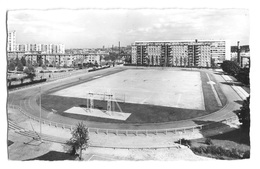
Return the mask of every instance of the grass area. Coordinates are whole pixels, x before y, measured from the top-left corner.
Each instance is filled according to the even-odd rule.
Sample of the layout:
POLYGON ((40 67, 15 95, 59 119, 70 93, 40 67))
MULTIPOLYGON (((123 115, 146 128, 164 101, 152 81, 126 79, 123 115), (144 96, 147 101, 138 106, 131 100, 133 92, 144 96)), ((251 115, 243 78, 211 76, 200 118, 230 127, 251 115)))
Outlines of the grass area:
POLYGON ((191 149, 193 150, 195 154, 207 157, 221 159, 225 159, 230 160, 237 159, 240 157, 224 156, 226 155, 220 153, 216 154, 212 153, 212 151, 208 151, 207 153, 203 152, 194 151, 194 149, 199 148, 203 150, 207 149, 205 148, 210 148, 221 149, 224 151, 229 151, 235 154, 242 154, 250 151, 250 138, 248 133, 239 129, 235 129, 225 133, 209 137, 207 138, 203 138, 199 139, 191 140, 191 149), (210 139, 212 143, 211 145, 206 144, 206 139, 210 139))
POLYGON ((12 145, 14 142, 13 141, 7 140, 7 142, 8 146, 12 145))
POLYGON ((35 158, 29 159, 26 161, 36 160, 51 161, 56 161, 71 160, 76 160, 77 158, 77 156, 76 155, 72 155, 69 153, 59 152, 55 151, 51 151, 41 156, 35 158))
MULTIPOLYGON (((86 107, 86 99, 69 97, 64 97, 52 95, 44 94, 42 96, 42 105, 45 109, 49 110, 53 109, 57 110, 60 115, 77 119, 101 122, 114 123, 155 123, 175 121, 190 119, 201 116, 209 114, 218 110, 221 108, 217 104, 214 94, 209 84, 207 84, 208 80, 207 76, 205 72, 201 72, 202 86, 206 111, 199 110, 187 109, 168 107, 152 105, 139 104, 118 102, 122 110, 127 113, 131 113, 130 117, 124 122, 117 120, 95 117, 79 115, 71 114, 63 114, 64 111, 74 106, 79 107, 86 107)), ((94 100, 95 108, 99 109, 106 110, 107 102, 100 100, 94 100)), ((217 83, 216 85, 216 89, 220 96, 222 103, 226 104, 226 98, 217 83)), ((62 86, 53 90, 60 90, 67 87, 73 84, 67 84, 69 85, 62 86)), ((116 105, 115 111, 120 111, 116 105)))

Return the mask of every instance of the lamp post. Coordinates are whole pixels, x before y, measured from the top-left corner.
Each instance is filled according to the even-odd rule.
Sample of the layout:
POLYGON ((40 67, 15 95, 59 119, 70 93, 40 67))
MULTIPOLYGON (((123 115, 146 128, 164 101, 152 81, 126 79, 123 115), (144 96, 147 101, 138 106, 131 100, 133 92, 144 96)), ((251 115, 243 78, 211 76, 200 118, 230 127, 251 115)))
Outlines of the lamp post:
POLYGON ((40 111, 39 109, 40 113, 40 121, 39 120, 40 124, 40 140, 42 143, 42 130, 41 121, 42 117, 41 116, 42 116, 41 107, 41 86, 40 88, 40 96, 39 107, 40 111))

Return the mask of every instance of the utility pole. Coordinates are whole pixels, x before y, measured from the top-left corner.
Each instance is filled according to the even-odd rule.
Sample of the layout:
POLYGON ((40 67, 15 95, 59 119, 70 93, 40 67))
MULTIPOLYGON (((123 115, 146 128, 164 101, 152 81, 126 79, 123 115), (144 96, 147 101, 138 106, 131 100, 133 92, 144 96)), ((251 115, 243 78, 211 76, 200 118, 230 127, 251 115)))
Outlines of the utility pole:
POLYGON ((240 45, 239 44, 240 42, 238 40, 237 45, 237 61, 240 67, 241 65, 242 67, 241 63, 240 52, 240 45))
POLYGON ((120 40, 119 42, 119 57, 120 55, 120 40))

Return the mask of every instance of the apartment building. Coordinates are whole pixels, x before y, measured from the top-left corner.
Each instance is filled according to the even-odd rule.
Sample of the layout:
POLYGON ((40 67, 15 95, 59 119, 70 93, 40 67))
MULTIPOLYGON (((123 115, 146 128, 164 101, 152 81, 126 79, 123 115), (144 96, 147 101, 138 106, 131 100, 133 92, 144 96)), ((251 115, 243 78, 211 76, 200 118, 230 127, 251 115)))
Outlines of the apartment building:
POLYGON ((141 65, 164 66, 184 66, 207 67, 211 67, 212 61, 216 64, 221 63, 225 60, 230 59, 229 50, 230 49, 228 41, 221 40, 219 41, 208 40, 200 41, 196 40, 194 41, 136 41, 132 46, 132 64, 141 65))
POLYGON ((16 51, 16 31, 10 31, 8 32, 7 41, 7 51, 10 52, 16 51))

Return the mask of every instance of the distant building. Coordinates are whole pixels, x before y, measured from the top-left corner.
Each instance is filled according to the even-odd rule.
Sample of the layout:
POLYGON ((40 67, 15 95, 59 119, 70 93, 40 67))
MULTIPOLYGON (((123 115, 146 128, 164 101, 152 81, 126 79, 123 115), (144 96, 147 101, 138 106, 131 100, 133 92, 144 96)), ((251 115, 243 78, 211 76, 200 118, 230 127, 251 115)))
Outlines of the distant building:
POLYGON ((10 52, 16 51, 16 46, 17 48, 16 43, 16 31, 10 31, 8 32, 7 43, 7 51, 10 52))
POLYGON ((194 41, 136 41, 132 46, 132 64, 142 65, 165 66, 184 66, 207 67, 211 67, 211 63, 217 64, 221 63, 225 60, 230 60, 230 55, 229 53, 230 49, 228 41, 220 40, 207 40, 200 41, 196 40, 194 41))

